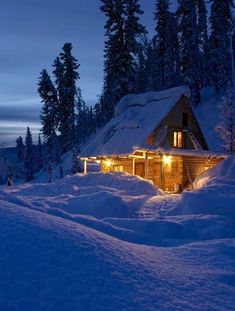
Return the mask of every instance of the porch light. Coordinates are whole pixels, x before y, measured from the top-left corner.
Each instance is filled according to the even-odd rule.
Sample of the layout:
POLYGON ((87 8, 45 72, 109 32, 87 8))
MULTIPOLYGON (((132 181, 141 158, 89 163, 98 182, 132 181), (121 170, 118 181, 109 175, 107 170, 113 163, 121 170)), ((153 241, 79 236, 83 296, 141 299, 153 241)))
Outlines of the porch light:
POLYGON ((164 155, 163 157, 163 161, 165 165, 170 165, 172 161, 172 156, 168 156, 164 155))
POLYGON ((108 167, 111 167, 112 165, 112 161, 108 159, 108 160, 105 161, 105 165, 108 167))

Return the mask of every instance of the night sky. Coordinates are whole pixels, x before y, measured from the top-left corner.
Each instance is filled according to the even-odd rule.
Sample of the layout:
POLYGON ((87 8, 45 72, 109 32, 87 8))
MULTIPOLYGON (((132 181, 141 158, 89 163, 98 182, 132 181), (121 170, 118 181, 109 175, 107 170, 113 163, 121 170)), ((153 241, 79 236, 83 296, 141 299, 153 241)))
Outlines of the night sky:
MULTIPOLYGON (((24 135, 26 126, 30 126, 34 133, 39 132, 39 112, 41 108, 40 98, 37 93, 37 82, 40 71, 44 68, 51 72, 51 64, 60 51, 65 42, 71 42, 74 47, 74 55, 80 62, 80 73, 81 79, 79 83, 84 98, 88 104, 95 104, 97 96, 101 92, 103 74, 102 70, 103 62, 104 32, 105 17, 99 10, 100 0, 8 0, 1 1, 0 16, 0 90, 0 143, 14 144, 15 138, 20 135, 24 135)), ((153 32, 153 13, 155 6, 155 0, 141 0, 141 5, 145 13, 142 19, 143 23, 152 36, 153 32)))

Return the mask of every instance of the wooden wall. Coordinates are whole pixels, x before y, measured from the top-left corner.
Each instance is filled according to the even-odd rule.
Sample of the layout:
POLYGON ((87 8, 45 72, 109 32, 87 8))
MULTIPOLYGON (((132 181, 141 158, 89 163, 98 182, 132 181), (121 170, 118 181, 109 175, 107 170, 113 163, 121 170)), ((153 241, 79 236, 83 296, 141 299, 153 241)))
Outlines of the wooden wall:
MULTIPOLYGON (((152 134, 148 137, 147 142, 148 144, 152 145, 154 144, 154 140, 160 130, 166 125, 168 126, 167 137, 167 142, 169 147, 173 147, 173 136, 174 131, 183 131, 183 129, 189 129, 194 135, 205 151, 209 149, 208 148, 201 130, 186 96, 182 96, 178 102, 165 118, 162 121, 152 134), (188 117, 188 126, 184 128, 183 125, 183 113, 186 113, 188 117)), ((183 148, 186 149, 195 149, 187 133, 184 133, 183 148)))

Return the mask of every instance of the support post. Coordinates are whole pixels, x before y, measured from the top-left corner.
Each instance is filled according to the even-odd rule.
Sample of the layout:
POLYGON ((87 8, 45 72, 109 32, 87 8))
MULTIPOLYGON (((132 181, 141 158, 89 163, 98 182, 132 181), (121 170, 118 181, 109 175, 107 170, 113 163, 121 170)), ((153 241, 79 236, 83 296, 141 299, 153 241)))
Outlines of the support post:
POLYGON ((87 160, 84 160, 84 174, 86 175, 88 170, 87 169, 87 160))
POLYGON ((135 175, 135 158, 132 158, 132 174, 135 175))
POLYGON ((163 189, 163 177, 164 179, 163 172, 163 157, 161 153, 160 155, 160 188, 163 189))
POLYGON ((148 173, 148 152, 146 152, 145 155, 145 179, 147 179, 148 173))

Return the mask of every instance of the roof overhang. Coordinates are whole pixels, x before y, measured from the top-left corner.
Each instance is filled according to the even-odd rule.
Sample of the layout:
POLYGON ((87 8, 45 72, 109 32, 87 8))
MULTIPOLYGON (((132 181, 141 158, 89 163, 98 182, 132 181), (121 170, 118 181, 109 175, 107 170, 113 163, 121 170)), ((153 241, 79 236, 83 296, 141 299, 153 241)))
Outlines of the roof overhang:
POLYGON ((208 151, 206 150, 199 150, 183 149, 175 148, 167 149, 161 148, 141 149, 141 148, 133 151, 133 153, 129 154, 122 154, 102 155, 98 155, 95 157, 79 157, 80 160, 85 161, 97 162, 97 163, 103 160, 112 159, 137 159, 145 159, 146 157, 149 159, 153 159, 160 156, 165 155, 190 157, 213 158, 217 158, 224 159, 228 157, 228 154, 221 153, 208 151))

